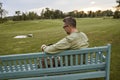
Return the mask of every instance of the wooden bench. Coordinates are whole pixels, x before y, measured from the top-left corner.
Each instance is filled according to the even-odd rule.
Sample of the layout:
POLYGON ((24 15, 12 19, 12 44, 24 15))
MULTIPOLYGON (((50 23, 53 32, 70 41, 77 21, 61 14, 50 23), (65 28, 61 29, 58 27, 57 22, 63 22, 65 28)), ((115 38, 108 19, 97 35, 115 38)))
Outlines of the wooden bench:
POLYGON ((0 80, 6 79, 29 80, 76 80, 81 79, 96 78, 100 78, 102 77, 106 79, 104 80, 109 80, 110 68, 110 61, 111 45, 109 44, 106 46, 102 46, 98 47, 88 48, 77 50, 71 50, 63 51, 63 52, 52 55, 40 52, 36 53, 22 54, 10 55, 0 56, 0 80), (43 67, 43 61, 45 65, 44 66, 46 67, 43 67), (55 66, 53 66, 53 64, 54 62, 55 66), (50 65, 49 67, 47 66, 50 65), (54 56, 54 60, 53 58, 54 56))

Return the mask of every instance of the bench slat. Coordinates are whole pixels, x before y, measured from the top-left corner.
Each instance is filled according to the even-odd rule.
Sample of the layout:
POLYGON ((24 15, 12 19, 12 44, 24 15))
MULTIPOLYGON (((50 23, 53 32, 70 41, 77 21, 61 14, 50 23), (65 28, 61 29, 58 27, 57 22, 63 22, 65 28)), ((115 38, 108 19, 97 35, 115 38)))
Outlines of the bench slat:
POLYGON ((24 70, 28 70, 28 66, 26 60, 23 60, 24 63, 23 68, 24 66, 24 70))
POLYGON ((95 59, 96 65, 98 63, 99 59, 99 52, 96 52, 96 61, 95 59))
POLYGON ((90 63, 93 64, 93 53, 91 53, 90 56, 90 63))
POLYGON ((34 70, 30 71, 21 71, 12 73, 12 72, 0 74, 0 78, 2 78, 0 79, 8 77, 9 78, 19 78, 19 76, 22 77, 27 77, 36 76, 40 76, 41 74, 41 76, 49 74, 47 75, 51 75, 51 73, 56 73, 54 74, 58 73, 62 73, 66 72, 66 71, 70 73, 70 72, 75 71, 88 70, 92 70, 92 72, 95 68, 95 70, 98 69, 103 69, 105 66, 105 64, 93 64, 91 65, 85 65, 79 66, 81 65, 77 66, 74 66, 70 67, 70 66, 59 68, 61 67, 55 68, 47 68, 43 70, 43 69, 34 70))
POLYGON ((68 66, 68 56, 65 56, 65 66, 68 66))
POLYGON ((14 65, 13 67, 11 61, 8 61, 9 71, 13 71, 14 65))
POLYGON ((33 70, 32 59, 29 59, 28 61, 30 65, 30 69, 33 70))
POLYGON ((85 54, 85 64, 88 64, 88 54, 85 54))
POLYGON ((55 57, 55 67, 58 67, 58 59, 59 58, 55 57))
POLYGON ((60 66, 63 67, 63 58, 64 57, 60 56, 60 66))
POLYGON ((46 58, 44 58, 45 68, 48 68, 48 64, 49 65, 46 58))
POLYGON ((104 62, 103 61, 103 55, 102 50, 100 53, 99 51, 100 59, 100 63, 104 62))
POLYGON ((42 65, 42 59, 40 57, 38 61, 38 66, 41 68, 45 67, 42 65))
POLYGON ((39 62, 37 64, 37 58, 32 59, 34 60, 35 69, 34 67, 35 71, 36 70, 38 66, 37 66, 39 62))
POLYGON ((13 61, 13 64, 16 72, 17 71, 19 70, 17 64, 17 62, 15 61, 13 61))
POLYGON ((53 61, 54 61, 52 57, 50 57, 50 67, 53 68, 53 61))
POLYGON ((2 64, 0 62, 0 73, 4 72, 3 71, 2 64))
MULTIPOLYGON (((89 53, 92 52, 106 51, 107 51, 108 47, 106 46, 101 46, 103 47, 88 48, 77 50, 68 50, 64 51, 59 54, 60 53, 56 54, 56 56, 60 56, 71 55, 78 54, 82 54, 86 53, 86 55, 89 51, 89 53), (64 53, 65 53, 65 54, 64 55, 64 53)), ((21 60, 26 59, 33 58, 44 57, 42 56, 47 57, 52 55, 48 54, 47 54, 40 52, 36 53, 24 54, 22 54, 17 55, 19 54, 16 55, 1 56, 3 57, 0 56, 0 59, 3 60, 14 60, 23 59, 21 60)))
POLYGON ((75 60, 76 58, 75 62, 75 65, 78 65, 78 55, 75 55, 75 60))
POLYGON ((7 61, 3 62, 4 68, 3 67, 4 71, 8 72, 9 70, 7 66, 7 62, 5 62, 7 61))
POLYGON ((105 77, 105 71, 101 71, 97 72, 84 73, 80 74, 82 73, 77 74, 73 74, 61 75, 63 76, 60 75, 52 77, 54 76, 49 76, 45 77, 47 76, 43 77, 29 78, 15 79, 16 80, 67 80, 65 79, 69 80, 73 80, 84 79, 94 78, 105 77))
POLYGON ((70 66, 73 66, 73 55, 70 55, 70 66))
POLYGON ((83 54, 81 54, 80 57, 80 63, 82 66, 83 62, 83 54))
POLYGON ((23 71, 23 69, 21 61, 22 60, 18 60, 18 62, 20 69, 19 67, 20 71, 23 71))

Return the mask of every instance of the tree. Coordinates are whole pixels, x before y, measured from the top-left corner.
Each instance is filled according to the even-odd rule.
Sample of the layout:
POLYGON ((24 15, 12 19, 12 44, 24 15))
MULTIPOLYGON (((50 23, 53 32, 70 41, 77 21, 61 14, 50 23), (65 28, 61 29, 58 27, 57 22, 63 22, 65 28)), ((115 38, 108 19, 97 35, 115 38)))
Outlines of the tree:
POLYGON ((4 4, 0 2, 0 18, 3 18, 8 12, 4 9, 2 9, 2 4, 4 4))
POLYGON ((15 11, 16 16, 13 17, 14 22, 15 21, 17 21, 21 20, 21 15, 20 17, 21 12, 19 11, 15 11))
POLYGON ((112 10, 104 10, 106 11, 102 11, 102 16, 107 17, 113 16, 113 14, 112 10))
POLYGON ((120 0, 116 0, 116 1, 118 4, 119 7, 120 5, 120 0))
POLYGON ((117 7, 116 5, 116 10, 119 11, 120 11, 120 0, 116 0, 116 3, 118 3, 117 7))
POLYGON ((6 22, 7 20, 8 19, 3 17, 8 13, 5 9, 2 9, 2 4, 4 4, 0 2, 0 23, 6 22))
POLYGON ((19 11, 15 11, 15 14, 18 16, 20 16, 21 12, 19 11))
POLYGON ((95 17, 95 15, 93 11, 88 11, 88 17, 92 17, 91 18, 95 17))
POLYGON ((3 12, 2 7, 2 3, 0 3, 0 18, 2 18, 2 14, 3 12))
POLYGON ((44 16, 46 19, 50 19, 51 18, 50 9, 49 8, 45 8, 45 11, 44 16))
POLYGON ((114 14, 113 18, 118 19, 120 18, 120 11, 117 11, 117 9, 114 13, 114 14))
POLYGON ((63 18, 64 17, 64 13, 63 12, 59 10, 55 10, 47 8, 43 9, 42 8, 41 17, 43 19, 52 19, 63 18))
POLYGON ((30 20, 33 20, 38 18, 38 17, 37 13, 31 12, 29 12, 28 16, 30 20))
POLYGON ((42 9, 41 13, 41 17, 43 20, 44 16, 44 9, 42 9))
POLYGON ((22 20, 28 20, 27 15, 24 13, 22 13, 22 18, 21 16, 22 20))
POLYGON ((120 0, 116 0, 116 4, 117 3, 119 4, 114 8, 116 8, 116 12, 115 10, 113 18, 117 19, 120 18, 120 0))

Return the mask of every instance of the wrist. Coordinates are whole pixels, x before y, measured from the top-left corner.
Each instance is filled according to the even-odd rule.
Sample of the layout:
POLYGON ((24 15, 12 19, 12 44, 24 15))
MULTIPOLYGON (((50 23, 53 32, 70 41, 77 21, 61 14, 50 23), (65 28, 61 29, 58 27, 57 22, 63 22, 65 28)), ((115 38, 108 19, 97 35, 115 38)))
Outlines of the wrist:
POLYGON ((47 46, 43 44, 41 47, 42 51, 44 51, 44 50, 47 46))

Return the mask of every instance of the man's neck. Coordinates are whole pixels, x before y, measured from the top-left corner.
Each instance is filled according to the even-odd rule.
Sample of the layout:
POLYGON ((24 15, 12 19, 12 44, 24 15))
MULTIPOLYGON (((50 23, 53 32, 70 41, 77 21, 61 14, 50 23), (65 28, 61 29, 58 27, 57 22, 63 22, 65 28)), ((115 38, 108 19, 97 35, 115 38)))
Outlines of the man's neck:
POLYGON ((69 35, 73 33, 78 32, 78 30, 76 29, 72 29, 70 33, 66 33, 69 35))
POLYGON ((71 33, 77 32, 79 31, 75 28, 74 27, 71 31, 71 33))

